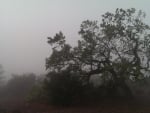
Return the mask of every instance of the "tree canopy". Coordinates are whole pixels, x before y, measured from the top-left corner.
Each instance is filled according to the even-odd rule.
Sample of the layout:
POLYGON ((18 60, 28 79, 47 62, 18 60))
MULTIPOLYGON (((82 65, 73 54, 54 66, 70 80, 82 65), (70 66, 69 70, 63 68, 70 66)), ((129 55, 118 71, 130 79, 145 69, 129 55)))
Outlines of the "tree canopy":
POLYGON ((149 68, 150 56, 150 27, 143 21, 145 17, 145 13, 141 10, 137 11, 137 10, 133 8, 125 10, 117 8, 114 13, 107 12, 102 16, 102 20, 100 22, 87 20, 82 22, 79 33, 82 39, 78 40, 78 45, 75 47, 70 46, 72 45, 66 43, 65 38, 62 32, 57 33, 54 37, 48 37, 48 42, 52 47, 52 53, 49 58, 46 59, 46 68, 49 72, 49 74, 54 71, 59 73, 65 70, 69 70, 73 72, 79 73, 82 78, 86 78, 86 82, 89 83, 91 76, 97 74, 99 75, 110 83, 110 80, 113 85, 121 87, 127 91, 129 89, 126 84, 126 80, 133 80, 133 81, 141 79, 145 76, 149 75, 150 67, 149 68))

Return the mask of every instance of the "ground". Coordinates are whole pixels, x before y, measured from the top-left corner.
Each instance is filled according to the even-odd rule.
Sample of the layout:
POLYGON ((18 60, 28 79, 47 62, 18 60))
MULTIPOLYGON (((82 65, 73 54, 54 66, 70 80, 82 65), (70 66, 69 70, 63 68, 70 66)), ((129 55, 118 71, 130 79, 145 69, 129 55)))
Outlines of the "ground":
POLYGON ((11 99, 3 101, 0 102, 0 113, 150 113, 150 103, 148 102, 130 101, 131 100, 125 101, 126 100, 122 101, 118 100, 119 101, 112 100, 114 101, 107 100, 106 102, 105 100, 102 102, 96 105, 88 105, 76 106, 64 107, 52 106, 47 104, 41 103, 35 102, 37 103, 29 103, 25 101, 17 99, 13 98, 15 99, 11 99))

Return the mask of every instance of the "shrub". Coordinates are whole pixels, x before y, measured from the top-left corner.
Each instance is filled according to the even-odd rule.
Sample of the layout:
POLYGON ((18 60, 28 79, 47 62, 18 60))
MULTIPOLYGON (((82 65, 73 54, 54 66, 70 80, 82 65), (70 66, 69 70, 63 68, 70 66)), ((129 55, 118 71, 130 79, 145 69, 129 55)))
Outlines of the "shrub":
POLYGON ((37 85, 33 86, 26 99, 28 103, 29 102, 44 102, 45 101, 47 97, 45 96, 47 96, 46 93, 46 92, 41 84, 40 85, 38 84, 39 85, 35 84, 37 85))
POLYGON ((79 102, 81 98, 83 93, 83 89, 84 89, 81 81, 80 78, 77 74, 69 72, 70 71, 64 71, 60 73, 52 72, 54 73, 50 73, 49 72, 48 77, 45 81, 45 85, 47 89, 48 93, 49 101, 51 104, 60 105, 69 105, 74 104, 79 102))

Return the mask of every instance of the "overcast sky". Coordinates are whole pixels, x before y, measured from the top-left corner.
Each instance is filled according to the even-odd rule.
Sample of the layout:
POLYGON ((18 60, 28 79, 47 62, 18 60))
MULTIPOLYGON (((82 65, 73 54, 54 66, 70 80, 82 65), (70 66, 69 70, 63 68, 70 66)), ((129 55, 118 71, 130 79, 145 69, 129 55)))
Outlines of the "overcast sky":
POLYGON ((62 31, 65 35, 69 43, 75 44, 78 38, 79 40, 78 32, 82 21, 87 19, 92 20, 96 20, 100 19, 101 15, 108 11, 113 11, 117 8, 132 8, 141 9, 146 12, 147 16, 146 22, 150 23, 150 0, 0 0, 0 64, 2 64, 6 73, 9 75, 12 73, 16 73, 19 74, 29 72, 33 72, 37 74, 45 73, 45 58, 50 55, 50 47, 47 43, 47 36, 54 36, 56 32, 62 31))

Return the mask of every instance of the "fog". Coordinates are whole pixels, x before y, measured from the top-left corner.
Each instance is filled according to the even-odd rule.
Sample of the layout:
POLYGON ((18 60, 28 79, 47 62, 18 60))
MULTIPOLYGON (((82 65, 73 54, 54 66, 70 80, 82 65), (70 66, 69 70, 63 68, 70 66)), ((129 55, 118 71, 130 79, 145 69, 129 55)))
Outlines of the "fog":
POLYGON ((54 34, 60 31, 64 33, 67 38, 67 41, 75 46, 77 40, 79 39, 78 33, 80 26, 81 22, 87 19, 92 20, 96 20, 100 19, 102 14, 103 14, 107 11, 113 11, 117 8, 129 8, 133 7, 137 9, 141 9, 146 12, 147 16, 147 21, 150 17, 149 8, 150 1, 148 0, 136 1, 138 0, 0 0, 0 58, 0 63, 3 67, 6 75, 11 75, 9 74, 15 73, 19 74, 29 72, 33 72, 37 74, 45 73, 45 58, 50 55, 50 47, 47 43, 47 36, 54 36, 54 34))
POLYGON ((149 75, 149 64, 148 55, 149 43, 147 39, 150 35, 145 34, 150 32, 148 27, 140 24, 141 20, 140 16, 144 16, 144 13, 140 12, 135 20, 134 15, 134 9, 144 11, 146 14, 145 23, 150 25, 149 17, 150 18, 149 6, 150 0, 0 0, 0 112, 7 113, 30 113, 34 112, 45 113, 49 111, 52 112, 65 112, 65 110, 73 112, 92 110, 88 113, 95 111, 94 113, 104 111, 108 112, 110 107, 111 113, 115 109, 118 111, 134 111, 145 110, 150 111, 149 107, 150 101, 150 76, 142 76, 147 72, 149 75), (95 27, 95 24, 84 20, 97 20, 101 23, 102 17, 103 20, 101 28, 97 28, 97 34, 100 30, 104 36, 97 35, 91 27, 95 27), (120 16, 110 16, 111 20, 114 25, 111 26, 108 20, 108 26, 106 25, 109 14, 107 13, 104 18, 101 16, 107 12, 114 12, 120 16), (123 24, 119 21, 124 21, 121 14, 122 12, 124 18, 125 11, 127 18, 123 24), (80 34, 84 38, 88 39, 79 40, 82 42, 77 45, 77 42, 80 38, 80 34), (132 27, 136 31, 136 35, 132 37, 132 29, 129 28, 132 27), (144 37, 143 40, 136 40, 137 36, 144 37), (129 44, 122 45, 121 39, 129 44), (65 41, 71 45, 65 44, 63 34, 66 36, 65 41), (46 69, 46 63, 49 70, 48 73, 46 69), (74 47, 75 45, 77 47, 71 50, 70 47, 74 47), (142 55, 138 57, 139 50, 142 55), (140 64, 140 59, 145 65, 140 64), (87 33, 85 28, 89 28, 89 30, 87 33), (141 69, 145 69, 143 73, 141 69), (62 109, 58 109, 61 105, 62 109), (55 33, 58 33, 55 38, 55 33), (54 37, 48 39, 47 37, 54 37), (122 49, 118 50, 120 46, 122 49), (52 49, 53 46, 56 49, 52 49), (108 55, 104 55, 108 52, 108 55), (73 107, 70 109, 67 107, 73 107), (84 37, 84 32, 86 36, 84 37), (131 62, 129 61, 131 57, 131 62))

